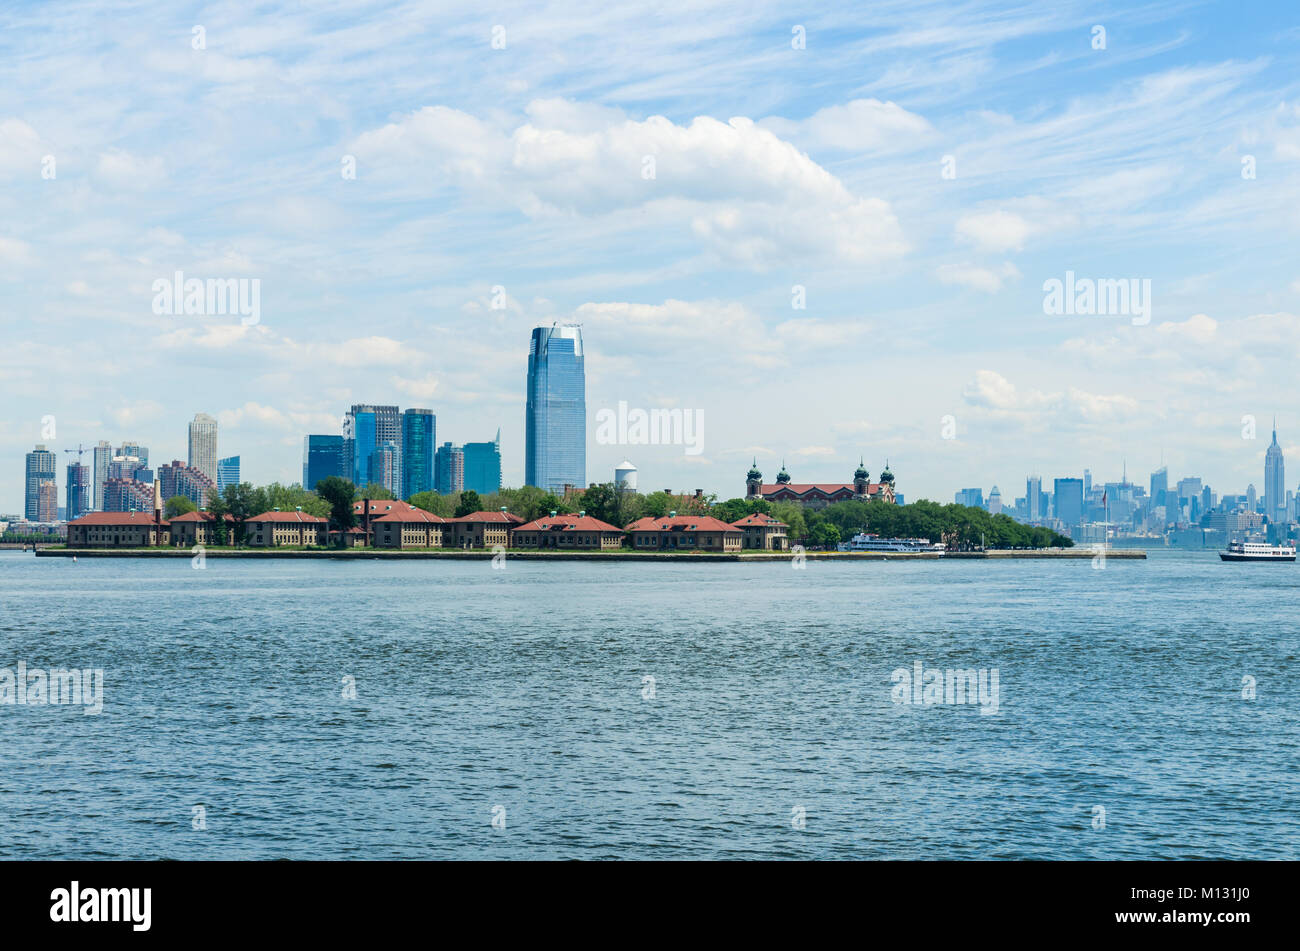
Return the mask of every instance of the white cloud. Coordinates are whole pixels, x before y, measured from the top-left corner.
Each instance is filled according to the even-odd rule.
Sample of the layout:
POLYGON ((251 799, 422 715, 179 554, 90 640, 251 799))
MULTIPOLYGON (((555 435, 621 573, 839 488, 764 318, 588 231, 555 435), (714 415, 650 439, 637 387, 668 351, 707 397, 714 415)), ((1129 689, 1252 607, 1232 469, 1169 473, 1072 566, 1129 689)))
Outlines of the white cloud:
POLYGON ((926 119, 893 103, 868 98, 852 100, 844 104, 825 107, 803 120, 791 120, 775 117, 762 120, 760 125, 783 138, 793 140, 814 149, 821 148, 858 152, 868 152, 909 149, 925 143, 936 136, 936 131, 926 119))
POLYGON ((998 269, 984 268, 969 264, 945 265, 938 268, 936 275, 943 284, 963 286, 990 293, 997 292, 1007 280, 1019 278, 1020 273, 1011 262, 1006 262, 998 269))

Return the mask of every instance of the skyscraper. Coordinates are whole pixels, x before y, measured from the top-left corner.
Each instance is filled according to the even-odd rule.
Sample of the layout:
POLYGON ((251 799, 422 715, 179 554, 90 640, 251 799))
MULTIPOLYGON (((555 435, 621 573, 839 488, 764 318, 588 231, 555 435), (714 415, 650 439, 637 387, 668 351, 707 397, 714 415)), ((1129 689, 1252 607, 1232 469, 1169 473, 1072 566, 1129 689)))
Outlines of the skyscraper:
POLYGON ((1043 500, 1041 494, 1041 477, 1036 475, 1027 477, 1026 503, 1029 522, 1042 518, 1043 512, 1043 500))
POLYGON ((1054 479, 1054 495, 1056 516, 1065 526, 1078 528, 1083 522, 1084 480, 1074 478, 1054 479))
POLYGON ((1159 506, 1165 504, 1165 494, 1168 488, 1168 477, 1167 468, 1163 466, 1150 475, 1150 489, 1149 493, 1152 505, 1159 506))
POLYGON ((33 451, 26 454, 24 516, 28 521, 37 521, 39 512, 41 497, 41 482, 56 479, 56 457, 54 452, 48 450, 44 444, 38 444, 33 451))
POLYGON ((1284 468, 1284 460, 1282 451, 1277 441, 1276 420, 1274 420, 1271 444, 1266 451, 1265 462, 1264 491, 1265 515, 1272 524, 1284 524, 1287 520, 1287 512, 1285 503, 1284 468))
POLYGON ((567 485, 586 486, 585 459, 586 428, 584 355, 580 327, 573 325, 534 328, 531 336, 527 378, 525 483, 559 493, 567 485))
POLYGON ((400 476, 400 451, 394 440, 386 440, 370 454, 367 478, 364 485, 378 485, 389 491, 394 497, 398 497, 401 491, 400 476))
POLYGON ((113 450, 110 443, 102 439, 93 450, 93 505, 96 510, 102 511, 104 499, 103 490, 104 483, 108 477, 108 469, 113 456, 113 450))
POLYGON ((436 453, 436 491, 443 495, 464 491, 464 457, 463 450, 447 441, 436 453))
POLYGON ((346 461, 351 480, 359 487, 364 487, 369 481, 370 457, 377 448, 386 442, 392 442, 399 451, 398 467, 399 481, 401 464, 402 434, 401 413, 396 405, 354 404, 343 419, 343 432, 346 461))
POLYGON ((134 457, 139 459, 142 466, 148 467, 149 453, 149 449, 134 441, 125 441, 116 451, 115 455, 123 457, 134 457))
POLYGON ((190 467, 201 472, 215 484, 217 476, 218 442, 218 427, 216 419, 206 413, 197 413, 189 425, 188 438, 189 449, 188 454, 188 463, 190 467))
POLYGON ((992 515, 996 515, 1002 513, 1002 500, 998 486, 994 485, 990 491, 987 501, 987 510, 992 515))
POLYGON ((224 493, 227 486, 240 484, 240 456, 226 457, 219 460, 217 466, 217 475, 216 484, 218 493, 224 493))
POLYGON ((432 410, 411 408, 404 411, 402 415, 402 490, 399 498, 406 499, 417 493, 433 490, 435 481, 434 458, 436 443, 436 417, 432 410))
POLYGON ((500 491, 501 485, 500 429, 498 429, 495 439, 488 442, 466 443, 463 447, 464 485, 465 490, 472 490, 481 495, 491 494, 500 491))
POLYGON ((346 470, 344 458, 344 437, 340 435, 308 435, 304 437, 303 474, 302 486, 312 491, 321 479, 332 476, 350 479, 350 473, 346 470))
POLYGON ((91 472, 90 467, 80 463, 72 463, 67 466, 66 499, 66 520, 72 521, 91 511, 91 472))

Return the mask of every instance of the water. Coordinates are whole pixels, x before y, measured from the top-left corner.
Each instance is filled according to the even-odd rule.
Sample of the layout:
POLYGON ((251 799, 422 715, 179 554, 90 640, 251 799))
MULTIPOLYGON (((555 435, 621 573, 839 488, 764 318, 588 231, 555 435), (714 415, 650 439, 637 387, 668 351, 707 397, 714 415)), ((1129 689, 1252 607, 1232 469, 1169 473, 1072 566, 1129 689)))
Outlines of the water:
POLYGON ((1147 562, 959 562, 759 564, 510 563, 500 572, 484 561, 220 561, 195 571, 188 560, 53 559, 0 551, 0 667, 104 667, 104 713, 92 717, 71 706, 0 706, 0 856, 8 858, 987 858, 1300 858, 1296 667, 1300 565, 1222 565, 1213 553, 1154 553, 1147 562), (919 660, 928 666, 999 669, 999 714, 983 717, 976 706, 894 704, 890 672, 919 660), (1257 699, 1242 699, 1245 675, 1257 678, 1257 699), (194 806, 204 807, 206 830, 194 830, 194 806), (344 677, 355 677, 356 699, 344 699, 344 677), (1105 828, 1093 829, 1094 806, 1105 807, 1105 828), (504 807, 505 829, 491 826, 496 806, 504 807), (793 828, 796 806, 806 813, 806 828, 793 828))

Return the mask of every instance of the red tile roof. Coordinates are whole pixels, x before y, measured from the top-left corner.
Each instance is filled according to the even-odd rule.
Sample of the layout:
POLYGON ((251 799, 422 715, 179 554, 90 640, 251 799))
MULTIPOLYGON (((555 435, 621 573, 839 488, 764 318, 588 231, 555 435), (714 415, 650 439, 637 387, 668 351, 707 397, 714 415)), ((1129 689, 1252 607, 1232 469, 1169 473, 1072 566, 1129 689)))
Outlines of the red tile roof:
POLYGON ((771 515, 763 513, 753 513, 731 524, 737 527, 788 527, 788 525, 780 521, 771 515))
MULTIPOLYGON (((412 510, 421 511, 409 503, 401 500, 377 500, 371 499, 369 503, 369 513, 372 517, 386 515, 396 512, 408 512, 412 510)), ((364 501, 356 501, 353 507, 355 514, 363 514, 364 501)))
POLYGON ((372 523, 445 523, 447 520, 437 515, 415 507, 411 507, 406 511, 397 511, 372 519, 372 523))
POLYGON ((284 523, 288 522, 299 523, 327 523, 328 519, 311 515, 305 512, 268 511, 257 516, 249 518, 247 522, 267 522, 284 523))
POLYGON ((515 531, 586 531, 623 533, 623 529, 590 516, 581 516, 574 514, 561 514, 553 517, 547 516, 516 527, 515 531))
MULTIPOLYGON (((196 511, 187 513, 175 517, 170 520, 172 523, 181 522, 210 522, 216 519, 210 512, 204 511, 196 511)), ((234 522, 234 517, 228 513, 223 516, 224 521, 229 522, 234 522)))
MULTIPOLYGON (((116 526, 154 524, 154 512, 93 512, 85 515, 69 523, 70 526, 116 526)), ((169 526, 169 520, 164 519, 159 523, 164 527, 169 526)))
POLYGON ((715 531, 739 533, 740 529, 711 516, 692 515, 680 516, 673 517, 666 516, 661 518, 645 517, 627 526, 626 531, 632 532, 643 531, 664 531, 668 530, 687 531, 715 531))
POLYGON ((480 511, 446 521, 456 523, 505 523, 513 525, 520 525, 523 521, 520 517, 508 512, 492 511, 480 511))

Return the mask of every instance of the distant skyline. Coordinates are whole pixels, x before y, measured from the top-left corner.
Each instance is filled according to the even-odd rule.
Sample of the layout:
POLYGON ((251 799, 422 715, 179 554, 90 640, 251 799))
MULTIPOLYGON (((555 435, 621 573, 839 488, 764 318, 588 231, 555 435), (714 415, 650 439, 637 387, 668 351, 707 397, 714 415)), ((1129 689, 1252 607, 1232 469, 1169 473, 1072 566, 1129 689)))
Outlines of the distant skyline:
POLYGON ((1300 459, 1294 379, 1300 345, 1300 99, 1300 12, 1294 3, 1161 0, 1137 3, 888 0, 857 10, 796 10, 779 3, 666 2, 644 7, 502 2, 481 15, 348 0, 317 11, 273 4, 235 17, 219 6, 187 12, 146 0, 127 18, 86 5, 7 4, 0 12, 0 483, 0 512, 23 512, 24 456, 40 443, 55 451, 62 502, 69 448, 139 439, 158 463, 188 457, 185 425, 199 411, 217 418, 222 454, 240 454, 243 480, 299 482, 304 434, 335 433, 348 406, 367 401, 433 409, 442 439, 476 440, 500 428, 504 484, 524 482, 527 336, 536 324, 580 323, 587 353, 586 481, 608 481, 624 457, 638 466, 641 485, 740 496, 751 457, 770 475, 784 462, 796 481, 843 481, 862 457, 874 477, 888 458, 905 498, 948 501, 959 487, 1000 485, 1012 499, 1028 474, 1115 481, 1125 460, 1136 483, 1164 461, 1174 479, 1195 474, 1221 492, 1263 491, 1264 456, 1275 412, 1282 452, 1300 459), (702 450, 596 443, 595 414, 619 405, 697 410, 705 421, 702 450), (1046 282, 1149 281, 1149 320, 1045 313, 1046 282), (155 283, 179 273, 205 281, 257 281, 257 315, 155 314, 155 283))

